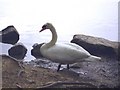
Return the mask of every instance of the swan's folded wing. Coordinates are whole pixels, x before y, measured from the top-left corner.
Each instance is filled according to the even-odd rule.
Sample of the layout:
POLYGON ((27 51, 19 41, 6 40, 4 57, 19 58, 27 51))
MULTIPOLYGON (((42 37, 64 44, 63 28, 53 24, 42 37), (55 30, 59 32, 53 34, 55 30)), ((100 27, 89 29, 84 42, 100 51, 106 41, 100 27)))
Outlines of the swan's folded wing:
POLYGON ((52 59, 60 59, 67 60, 74 59, 72 60, 79 59, 86 58, 90 55, 89 52, 88 52, 84 49, 81 47, 77 45, 71 44, 67 43, 69 44, 57 44, 47 50, 46 53, 48 56, 49 57, 52 59))

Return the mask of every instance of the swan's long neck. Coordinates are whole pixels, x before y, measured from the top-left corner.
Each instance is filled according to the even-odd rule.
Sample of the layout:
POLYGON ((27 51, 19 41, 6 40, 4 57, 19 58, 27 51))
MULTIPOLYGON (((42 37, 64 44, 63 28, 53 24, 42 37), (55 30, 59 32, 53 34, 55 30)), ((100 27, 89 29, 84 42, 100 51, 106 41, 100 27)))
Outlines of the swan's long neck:
POLYGON ((52 47, 54 44, 55 46, 55 44, 57 40, 57 34, 55 28, 52 26, 50 29, 50 30, 52 34, 52 40, 48 43, 45 45, 48 47, 52 47))

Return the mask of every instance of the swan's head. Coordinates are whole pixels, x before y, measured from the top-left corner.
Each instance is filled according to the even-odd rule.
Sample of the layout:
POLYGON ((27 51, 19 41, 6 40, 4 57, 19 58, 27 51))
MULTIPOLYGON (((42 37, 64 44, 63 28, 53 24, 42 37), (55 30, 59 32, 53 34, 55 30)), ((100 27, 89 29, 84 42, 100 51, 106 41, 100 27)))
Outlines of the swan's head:
POLYGON ((50 29, 54 26, 50 23, 47 23, 43 25, 41 30, 39 31, 41 32, 47 29, 50 29))

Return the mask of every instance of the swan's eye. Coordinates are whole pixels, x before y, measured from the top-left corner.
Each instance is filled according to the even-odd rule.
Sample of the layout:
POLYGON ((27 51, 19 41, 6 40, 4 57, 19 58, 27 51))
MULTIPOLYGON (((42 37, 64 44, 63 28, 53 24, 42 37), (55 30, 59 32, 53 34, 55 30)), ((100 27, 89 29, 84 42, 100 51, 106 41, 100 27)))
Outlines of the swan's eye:
POLYGON ((42 28, 45 29, 46 29, 46 25, 43 25, 42 28))

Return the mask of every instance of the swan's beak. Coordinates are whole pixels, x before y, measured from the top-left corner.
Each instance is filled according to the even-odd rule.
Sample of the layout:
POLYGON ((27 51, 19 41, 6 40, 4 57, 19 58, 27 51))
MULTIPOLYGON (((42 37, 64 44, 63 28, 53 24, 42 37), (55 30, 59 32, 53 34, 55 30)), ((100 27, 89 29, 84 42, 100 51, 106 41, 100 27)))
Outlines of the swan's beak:
POLYGON ((39 32, 41 32, 45 30, 45 29, 42 28, 39 32))

